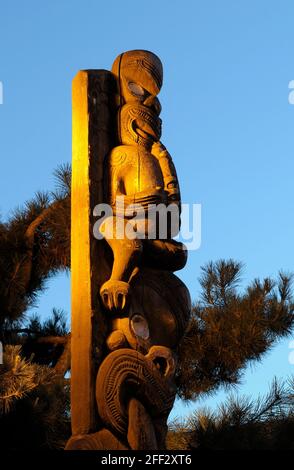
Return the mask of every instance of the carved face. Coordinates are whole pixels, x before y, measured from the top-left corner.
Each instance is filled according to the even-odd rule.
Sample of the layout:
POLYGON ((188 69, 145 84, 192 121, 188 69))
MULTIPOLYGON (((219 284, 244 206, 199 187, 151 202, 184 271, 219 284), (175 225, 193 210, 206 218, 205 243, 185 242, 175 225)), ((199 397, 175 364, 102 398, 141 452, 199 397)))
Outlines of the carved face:
POLYGON ((156 55, 151 52, 142 50, 136 50, 123 53, 118 56, 113 64, 112 71, 119 81, 120 95, 124 102, 126 103, 134 101, 145 105, 145 106, 157 108, 157 115, 160 111, 160 106, 156 97, 160 90, 162 85, 163 73, 162 65, 160 60, 156 55))
POLYGON ((153 143, 159 140, 161 136, 161 120, 154 112, 144 105, 134 104, 133 103, 124 105, 119 113, 119 118, 120 140, 123 145, 132 145, 137 144, 147 148, 151 147, 153 143))
POLYGON ((118 121, 119 137, 122 144, 129 145, 135 144, 150 148, 154 142, 158 141, 161 135, 161 121, 158 117, 161 111, 161 106, 157 96, 161 88, 163 74, 162 65, 158 57, 154 54, 150 52, 141 50, 129 51, 118 56, 113 65, 112 71, 118 79, 120 95, 120 105, 127 103, 121 109, 118 115, 118 121))

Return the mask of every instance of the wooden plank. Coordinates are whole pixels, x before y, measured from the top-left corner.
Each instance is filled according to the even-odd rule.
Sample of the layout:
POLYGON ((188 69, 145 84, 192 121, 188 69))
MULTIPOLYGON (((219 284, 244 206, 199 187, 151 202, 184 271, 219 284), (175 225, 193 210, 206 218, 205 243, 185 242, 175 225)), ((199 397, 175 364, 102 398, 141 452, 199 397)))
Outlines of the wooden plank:
POLYGON ((73 81, 72 92, 72 153, 71 228, 71 297, 72 301, 71 346, 71 401, 72 435, 85 434, 97 430, 98 419, 95 401, 95 382, 97 371, 103 355, 103 345, 106 333, 106 322, 99 301, 99 289, 101 285, 109 276, 110 266, 106 263, 107 253, 107 248, 104 241, 97 241, 93 235, 93 226, 95 221, 93 217, 93 210, 96 204, 103 202, 103 160, 112 147, 114 126, 112 119, 112 112, 115 94, 115 82, 110 72, 101 70, 79 71, 73 81))

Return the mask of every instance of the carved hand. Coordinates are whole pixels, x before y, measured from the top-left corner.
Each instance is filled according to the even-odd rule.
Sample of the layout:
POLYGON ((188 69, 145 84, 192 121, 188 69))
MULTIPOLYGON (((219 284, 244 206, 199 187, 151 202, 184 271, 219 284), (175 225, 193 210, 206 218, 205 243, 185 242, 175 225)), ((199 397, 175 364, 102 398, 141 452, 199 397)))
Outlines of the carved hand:
POLYGON ((149 188, 143 191, 135 193, 132 195, 119 195, 124 197, 123 198, 120 203, 120 199, 115 201, 116 207, 116 213, 121 212, 121 210, 126 210, 131 205, 130 209, 137 204, 143 207, 144 209, 148 207, 148 205, 154 204, 165 203, 167 202, 167 192, 161 187, 159 186, 155 188, 149 188))
POLYGON ((151 152, 155 157, 160 158, 162 156, 162 152, 167 152, 168 154, 166 147, 159 141, 157 142, 155 142, 152 146, 151 152))

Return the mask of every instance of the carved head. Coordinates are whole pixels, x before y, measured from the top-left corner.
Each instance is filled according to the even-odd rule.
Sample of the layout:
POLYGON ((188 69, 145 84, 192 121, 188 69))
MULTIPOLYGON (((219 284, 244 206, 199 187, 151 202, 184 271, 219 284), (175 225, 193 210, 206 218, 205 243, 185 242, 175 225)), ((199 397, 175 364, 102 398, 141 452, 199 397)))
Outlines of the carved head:
POLYGON ((151 52, 143 50, 134 50, 120 54, 115 60, 112 67, 112 72, 119 81, 120 96, 124 103, 135 101, 154 109, 158 115, 160 112, 160 104, 156 97, 160 90, 162 85, 163 75, 163 70, 161 61, 156 55, 151 52))

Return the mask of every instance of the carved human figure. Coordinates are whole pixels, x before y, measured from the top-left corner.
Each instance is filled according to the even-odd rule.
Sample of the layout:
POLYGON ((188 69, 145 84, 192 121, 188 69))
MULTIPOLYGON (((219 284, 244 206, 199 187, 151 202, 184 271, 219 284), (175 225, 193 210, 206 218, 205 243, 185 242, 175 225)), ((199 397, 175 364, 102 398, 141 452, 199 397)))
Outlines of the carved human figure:
POLYGON ((111 276, 102 286, 100 292, 102 300, 108 310, 121 312, 126 308, 129 298, 131 279, 142 265, 172 271, 180 269, 186 264, 186 250, 184 245, 172 239, 178 232, 180 223, 180 191, 176 172, 171 156, 160 141, 161 133, 161 120, 159 116, 161 108, 157 95, 161 89, 163 76, 162 65, 158 57, 151 52, 139 50, 124 53, 118 56, 113 65, 112 70, 118 81, 119 95, 117 126, 119 145, 112 150, 105 163, 107 178, 106 197, 113 210, 114 215, 104 220, 100 230, 113 252, 114 261, 111 276), (166 207, 172 203, 177 222, 166 219, 166 234, 158 233, 158 219, 150 217, 150 206, 160 205, 166 207), (132 239, 125 234, 130 223, 136 234, 132 239), (123 229, 123 236, 118 232, 118 227, 123 229), (154 239, 147 238, 151 231, 154 239), (136 219, 132 220, 137 210, 136 219))
POLYGON ((101 287, 100 294, 105 307, 114 314, 110 320, 110 333, 107 339, 109 353, 98 371, 96 394, 99 414, 106 426, 123 440, 127 435, 127 443, 132 449, 153 448, 164 448, 167 417, 173 405, 175 394, 174 374, 176 365, 175 349, 185 329, 190 311, 189 298, 186 287, 170 273, 181 268, 186 264, 186 248, 171 238, 178 233, 180 222, 180 210, 181 202, 179 185, 175 168, 169 153, 160 141, 161 135, 160 103, 157 97, 162 85, 162 65, 158 57, 151 52, 134 50, 121 54, 114 62, 112 70, 117 79, 119 94, 117 117, 118 145, 111 152, 105 161, 106 200, 112 208, 113 215, 105 219, 100 229, 113 252, 113 264, 111 276, 101 287), (164 208, 173 205, 175 219, 164 218, 165 231, 161 232, 160 219, 153 217, 149 207, 159 205, 164 208), (169 271, 166 276, 157 273, 150 268, 169 271), (130 237, 127 228, 131 223, 134 236, 130 237), (163 401, 157 399, 158 395, 164 397, 163 401), (132 297, 129 291, 132 284, 132 297))

